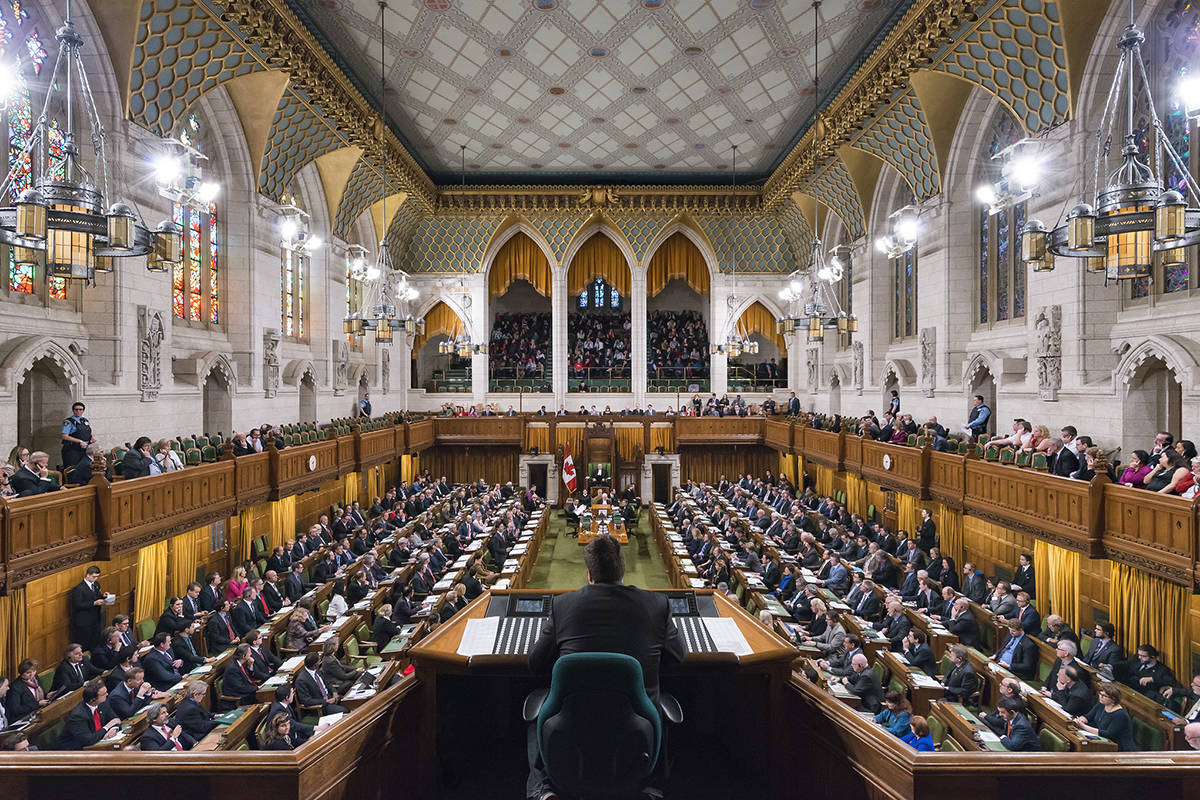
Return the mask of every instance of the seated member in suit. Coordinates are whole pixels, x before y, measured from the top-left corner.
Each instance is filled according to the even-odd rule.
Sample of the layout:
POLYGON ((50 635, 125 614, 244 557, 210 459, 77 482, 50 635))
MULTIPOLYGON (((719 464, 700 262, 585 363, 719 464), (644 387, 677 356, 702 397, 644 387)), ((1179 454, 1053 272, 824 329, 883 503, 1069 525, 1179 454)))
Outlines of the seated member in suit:
POLYGON ((234 628, 239 636, 244 638, 247 633, 265 622, 265 614, 260 621, 259 615, 261 613, 257 607, 257 595, 253 587, 247 587, 241 599, 233 608, 230 615, 234 628))
POLYGON ((233 659, 223 672, 223 695, 230 697, 239 697, 239 705, 253 704, 256 700, 256 695, 258 688, 258 683, 254 678, 254 658, 249 645, 244 643, 238 645, 234 653, 233 659))
POLYGON ((183 660, 176 657, 171 647, 172 643, 172 637, 164 632, 155 635, 151 641, 152 649, 141 657, 140 663, 144 667, 147 681, 156 689, 164 691, 172 687, 182 679, 183 660))
POLYGON ((981 636, 979 624, 971 612, 969 602, 966 598, 959 598, 953 604, 953 616, 943 622, 948 631, 957 636, 960 643, 967 647, 978 647, 981 642, 981 636))
POLYGON ((100 670, 110 670, 119 663, 119 653, 122 647, 121 636, 114 626, 109 626, 101 633, 101 644, 94 648, 90 656, 91 663, 100 670))
POLYGON ((230 614, 231 603, 225 600, 221 600, 213 613, 208 618, 206 626, 206 637, 209 653, 218 654, 237 644, 241 641, 230 614))
POLYGON ((291 718, 290 740, 293 747, 297 747, 311 737, 315 730, 322 726, 315 726, 301 722, 296 707, 294 687, 289 683, 276 688, 275 699, 268 712, 267 719, 274 719, 277 714, 285 714, 291 718))
POLYGON ((349 691, 357 680, 362 676, 366 669, 357 669, 342 664, 337 658, 338 643, 334 638, 323 644, 320 663, 318 670, 327 685, 342 695, 349 691))
POLYGON ((1023 701, 1014 697, 1006 697, 1000 699, 997 705, 999 714, 1005 725, 1004 732, 1000 740, 1002 745, 1009 751, 1041 751, 1041 746, 1030 722, 1024 714, 1025 706, 1023 701))
POLYGON ((272 652, 264 644, 264 637, 260 630, 254 629, 244 638, 244 642, 250 646, 254 662, 254 679, 261 683, 275 673, 282 664, 282 660, 272 652))
POLYGON ((969 661, 967 648, 960 643, 949 647, 949 655, 953 666, 943 680, 945 688, 945 699, 961 703, 965 702, 973 696, 978 686, 979 676, 969 661))
POLYGON ((107 689, 102 682, 90 682, 83 687, 82 700, 68 715, 58 741, 58 750, 81 750, 99 741, 107 735, 110 730, 119 726, 120 721, 107 706, 107 689))
POLYGON ((887 615, 872 625, 890 640, 890 648, 894 653, 903 650, 903 640, 911 628, 911 623, 903 611, 903 605, 899 600, 894 598, 888 600, 887 609, 887 615))
POLYGON ((164 693, 155 691, 153 687, 144 680, 144 669, 135 666, 126 671, 125 678, 108 696, 108 706, 118 719, 125 720, 132 716, 153 700, 163 699, 168 696, 164 693))
POLYGON ((190 750, 197 743, 189 734, 184 731, 181 724, 177 724, 172 728, 169 724, 169 709, 166 704, 152 703, 147 710, 148 727, 143 733, 140 740, 140 749, 144 751, 171 751, 190 750))
POLYGON ((1153 645, 1145 643, 1138 646, 1135 659, 1130 659, 1126 666, 1127 674, 1123 682, 1157 702, 1164 687, 1178 685, 1173 672, 1164 664, 1158 660, 1158 651, 1153 645))
POLYGON ((51 687, 52 693, 59 693, 63 694, 74 691, 82 686, 90 680, 101 675, 103 671, 97 668, 84 656, 82 647, 77 643, 71 643, 67 648, 64 654, 64 658, 55 671, 51 687))
POLYGON ((1019 620, 1009 619, 1007 623, 1009 634, 1007 639, 997 650, 993 659, 1010 670, 1017 677, 1027 680, 1035 679, 1039 657, 1036 644, 1025 632, 1019 620))
POLYGON ((263 741, 260 745, 260 750, 276 750, 289 751, 293 749, 291 737, 292 718, 288 713, 280 712, 271 717, 263 741))
POLYGON ((200 680, 194 680, 187 685, 185 697, 176 708, 175 717, 184 732, 197 742, 202 739, 217 726, 216 715, 203 707, 203 702, 208 692, 208 684, 200 680))
POLYGON ((924 631, 914 628, 909 631, 904 640, 904 648, 902 652, 909 664, 920 669, 930 676, 936 678, 939 674, 936 660, 932 650, 927 643, 927 637, 924 631))
POLYGON ((852 656, 851 665, 852 673, 842 678, 842 682, 849 691, 860 697, 862 709, 873 714, 878 713, 883 694, 882 688, 874 672, 869 669, 868 661, 865 654, 860 653, 852 656))
POLYGON ((198 666, 210 662, 216 659, 201 657, 197 649, 195 637, 200 628, 201 622, 194 619, 183 632, 172 639, 172 649, 175 654, 183 663, 180 668, 180 672, 186 674, 198 666))
MULTIPOLYGON (((662 660, 677 663, 683 660, 684 647, 670 613, 666 597, 624 584, 625 562, 621 546, 610 536, 600 536, 583 549, 589 584, 577 590, 556 596, 551 603, 551 610, 530 653, 530 666, 535 673, 548 674, 559 656, 581 652, 618 652, 635 658, 641 663, 646 691, 652 702, 657 701, 659 665, 662 660)), ((554 791, 540 763, 537 746, 531 746, 527 797, 537 800, 554 791)), ((653 787, 663 776, 657 768, 648 783, 653 787)), ((536 724, 528 728, 531 743, 536 740, 536 724)))
POLYGON ((18 666, 17 680, 13 681, 5 698, 6 716, 10 724, 49 704, 50 700, 42 688, 37 675, 39 663, 36 659, 25 659, 18 666))
POLYGON ((126 645, 121 648, 118 664, 109 672, 108 676, 105 680, 106 687, 110 692, 115 689, 120 682, 124 680, 125 672, 133 667, 138 659, 137 654, 139 648, 135 645, 126 645))
POLYGON ((22 497, 55 491, 61 488, 50 479, 48 466, 49 456, 44 452, 38 451, 30 454, 28 461, 13 473, 9 479, 9 484, 11 488, 18 496, 22 497))
MULTIPOLYGON (((1014 698, 1018 701, 1022 702, 1020 681, 1010 676, 1006 676, 999 682, 999 697, 996 702, 1005 698, 1014 698)), ((998 710, 990 713, 982 712, 978 716, 991 730, 999 735, 1004 733, 1007 724, 998 710)))
POLYGON ((372 630, 372 638, 381 652, 399 632, 399 626, 391 620, 392 608, 389 604, 384 604, 377 610, 372 630))
POLYGON ((314 707, 320 709, 320 715, 343 713, 348 709, 336 704, 341 695, 328 686, 317 670, 321 657, 320 653, 311 652, 306 654, 303 668, 296 675, 294 683, 299 703, 302 707, 314 707))
POLYGON ((157 623, 155 633, 165 632, 175 637, 186 628, 189 622, 183 613, 183 598, 173 597, 168 600, 167 606, 157 623))

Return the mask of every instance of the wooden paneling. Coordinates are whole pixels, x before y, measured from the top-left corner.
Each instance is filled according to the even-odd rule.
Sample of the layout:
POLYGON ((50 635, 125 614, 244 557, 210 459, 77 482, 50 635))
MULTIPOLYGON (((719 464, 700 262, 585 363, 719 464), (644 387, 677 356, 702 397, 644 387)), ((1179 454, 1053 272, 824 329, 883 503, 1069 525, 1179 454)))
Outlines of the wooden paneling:
POLYGON ((849 435, 842 437, 843 459, 843 467, 845 471, 861 471, 863 460, 863 450, 864 444, 870 441, 861 437, 849 435))
POLYGON ((235 487, 237 498, 237 510, 266 500, 269 496, 271 488, 270 459, 269 453, 265 452, 235 458, 235 487))
POLYGON ((861 446, 861 474, 869 480, 890 488, 899 489, 919 498, 925 497, 927 493, 924 486, 927 474, 926 465, 929 450, 912 448, 882 443, 850 437, 849 441, 856 441, 861 446))
MULTIPOLYGON (((395 431, 390 427, 376 431, 355 434, 357 457, 357 469, 361 471, 392 460, 396 457, 395 440, 395 431)), ((339 449, 339 463, 341 455, 339 449)))
POLYGON ((690 479, 716 485, 722 475, 733 481, 738 474, 747 472, 760 477, 768 469, 773 472, 778 469, 778 452, 764 446, 742 446, 735 445, 726 447, 708 446, 688 446, 679 448, 681 472, 681 478, 685 481, 690 479))
POLYGON ((839 471, 843 468, 842 434, 806 428, 804 436, 804 455, 806 460, 839 471))
POLYGON ((764 422, 761 418, 717 417, 678 417, 675 422, 675 436, 677 445, 761 444, 763 440, 763 430, 764 422))
POLYGON ((524 418, 517 416, 512 417, 458 418, 439 418, 435 419, 436 442, 439 446, 448 445, 508 445, 520 447, 523 440, 524 418))
POLYGON ((1090 484, 999 464, 968 460, 965 465, 965 509, 968 513, 996 523, 1037 535, 1057 545, 1093 556, 1102 555, 1100 521, 1096 514, 1099 505, 1094 506, 1090 484))
POLYGON ((338 472, 339 476, 355 471, 358 467, 356 455, 356 434, 349 434, 336 438, 338 458, 338 472))
POLYGON ((318 487, 322 482, 338 477, 338 443, 334 440, 328 440, 323 442, 271 452, 272 481, 274 486, 270 499, 277 499, 318 487))
POLYGON ((1081 558, 1078 584, 1080 599, 1080 628, 1090 633, 1098 614, 1107 620, 1111 613, 1109 588, 1110 582, 1110 562, 1105 559, 1091 559, 1081 558))
POLYGON ((965 457, 935 451, 930 453, 928 487, 930 496, 947 506, 958 511, 962 510, 965 479, 965 457))
POLYGON ((1104 528, 1104 548, 1108 557, 1134 567, 1152 572, 1167 580, 1191 587, 1195 579, 1197 523, 1195 505, 1188 500, 1107 483, 1103 488, 1104 528))
MULTIPOLYGON (((1007 579, 1014 573, 1018 563, 1018 556, 1023 552, 1032 554, 1034 549, 1034 535, 1011 529, 971 516, 965 516, 963 527, 964 548, 967 560, 972 562, 987 577, 998 575, 1007 579)), ((956 566, 961 570, 963 563, 956 566)))
POLYGON ((435 428, 433 420, 424 420, 407 425, 407 431, 406 452, 411 453, 417 453, 434 445, 435 437, 435 428))
POLYGON ((769 419, 764 422, 764 444, 783 453, 792 453, 792 423, 785 420, 769 419))
POLYGON ((5 519, 4 557, 7 567, 4 582, 6 586, 17 586, 65 567, 94 557, 98 546, 98 521, 96 517, 96 486, 87 486, 20 499, 7 504, 5 519))
MULTIPOLYGON (((490 484, 498 483, 517 482, 519 475, 519 448, 514 446, 495 447, 491 446, 447 447, 439 445, 422 455, 422 468, 428 468, 436 476, 446 476, 450 482, 472 482, 482 478, 490 484)), ((583 465, 577 462, 577 468, 582 475, 583 465)))
POLYGON ((108 536, 112 553, 136 549, 171 535, 198 527, 214 520, 230 516, 236 510, 234 461, 226 460, 148 478, 118 482, 100 490, 109 494, 108 503, 101 503, 101 555, 104 555, 104 539, 108 536))

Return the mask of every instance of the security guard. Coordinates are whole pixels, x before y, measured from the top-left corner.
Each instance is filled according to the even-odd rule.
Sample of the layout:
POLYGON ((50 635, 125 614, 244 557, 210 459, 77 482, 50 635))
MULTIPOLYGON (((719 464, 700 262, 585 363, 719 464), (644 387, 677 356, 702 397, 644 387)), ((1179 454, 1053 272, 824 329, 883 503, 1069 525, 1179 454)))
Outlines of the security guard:
POLYGON ((61 452, 63 470, 72 467, 84 457, 87 446, 95 441, 88 419, 84 417, 85 405, 81 402, 75 402, 72 407, 72 415, 64 420, 61 435, 62 443, 61 452))

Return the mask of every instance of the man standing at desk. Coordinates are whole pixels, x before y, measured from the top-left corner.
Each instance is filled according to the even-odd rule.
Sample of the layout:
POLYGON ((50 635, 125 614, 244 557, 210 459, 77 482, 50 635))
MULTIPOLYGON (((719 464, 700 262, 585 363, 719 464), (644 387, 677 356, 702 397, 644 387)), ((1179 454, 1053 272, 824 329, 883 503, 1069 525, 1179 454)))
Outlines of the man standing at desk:
MULTIPOLYGON (((658 677, 660 661, 681 662, 686 651, 670 614, 666 596, 623 584, 625 564, 622 548, 611 536, 605 535, 593 540, 584 548, 584 558, 588 573, 588 585, 553 599, 550 612, 530 653, 529 662, 534 673, 548 674, 558 656, 582 652, 609 652, 627 654, 637 659, 642 667, 645 690, 653 702, 658 698, 658 677)), ((527 798, 534 800, 556 796, 540 764, 535 723, 529 729, 530 772, 527 784, 527 798)), ((652 786, 665 759, 660 758, 655 773, 649 780, 652 786)), ((656 790, 648 789, 648 796, 658 796, 656 790)))

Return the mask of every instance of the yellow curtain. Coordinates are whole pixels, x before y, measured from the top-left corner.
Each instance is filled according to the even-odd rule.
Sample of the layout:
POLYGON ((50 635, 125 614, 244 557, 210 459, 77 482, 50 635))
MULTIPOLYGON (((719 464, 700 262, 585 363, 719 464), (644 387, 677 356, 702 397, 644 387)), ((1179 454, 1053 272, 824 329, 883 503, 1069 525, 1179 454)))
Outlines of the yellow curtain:
POLYGON ((780 452, 779 457, 779 473, 789 481, 794 484, 796 479, 794 471, 795 459, 794 455, 780 452))
POLYGON ((693 242, 681 232, 676 232, 665 241, 655 252, 647 269, 647 290, 650 297, 657 296, 666 286, 668 282, 674 279, 683 279, 697 293, 707 296, 710 290, 709 272, 704 258, 693 242))
POLYGON ((425 314, 426 334, 415 337, 412 352, 414 356, 426 343, 441 333, 452 337, 463 331, 464 325, 458 315, 446 303, 439 301, 425 314))
POLYGON ((1078 582, 1079 570, 1079 556, 1077 552, 1056 546, 1038 539, 1035 543, 1034 554, 1036 607, 1043 616, 1053 613, 1062 617, 1066 623, 1074 628, 1080 619, 1078 582))
MULTIPOLYGON (((270 547, 281 545, 289 538, 294 538, 296 531, 295 516, 296 496, 292 495, 271 503, 271 522, 270 547)), ((355 479, 357 485, 357 473, 352 473, 355 479)))
POLYGON ((662 446, 667 453, 674 452, 675 448, 673 437, 673 426, 651 426, 651 451, 655 451, 657 447, 662 446))
POLYGON ((1111 561, 1110 605, 1119 640, 1128 654, 1133 654, 1141 643, 1151 643, 1159 652, 1159 660, 1172 669, 1177 677, 1191 674, 1189 643, 1189 616, 1190 594, 1188 589, 1129 566, 1111 561))
POLYGON ((145 619, 157 619, 163 611, 166 593, 168 550, 168 541, 164 540, 145 547, 138 551, 137 572, 135 587, 135 597, 134 620, 138 622, 145 619))
POLYGON ((9 676, 16 676, 19 662, 28 656, 28 637, 26 587, 10 588, 8 594, 0 597, 0 675, 9 676))
POLYGON ((489 274, 489 293, 491 297, 497 297, 504 294, 515 280, 526 280, 541 296, 550 297, 552 278, 550 266, 545 254, 532 239, 523 233, 517 233, 502 246, 493 261, 489 274))
POLYGON ((629 298, 631 284, 630 269, 623 253, 614 241, 602 233, 597 233, 589 238, 579 249, 572 260, 568 272, 568 289, 569 295, 576 298, 594 278, 602 278, 624 298, 629 298))
POLYGON ((642 445, 644 441, 643 427, 639 426, 634 427, 614 427, 618 453, 621 459, 627 461, 634 461, 636 448, 642 445))
POLYGON ((901 492, 896 492, 897 524, 898 529, 912 535, 917 527, 919 527, 920 521, 916 498, 901 492))
POLYGON ((817 464, 816 469, 816 490, 819 495, 824 496, 830 496, 834 493, 835 481, 835 475, 833 470, 817 464))
POLYGON ((370 504, 378 494, 377 490, 378 486, 378 467, 370 467, 365 472, 365 494, 367 503, 370 504))
POLYGON ((243 509, 238 517, 237 535, 232 543, 231 551, 235 559, 235 564, 239 565, 250 559, 252 551, 252 541, 255 536, 253 529, 254 506, 243 509))
POLYGON ((569 448, 578 468, 578 462, 582 455, 583 443, 585 429, 582 426, 578 427, 568 427, 560 425, 556 427, 556 439, 555 446, 560 447, 569 448))
POLYGON ((536 446, 540 452, 545 453, 550 451, 549 426, 536 426, 526 425, 524 433, 524 451, 529 452, 536 446))
POLYGON ((846 471, 847 489, 847 508, 851 514, 857 514, 865 517, 868 504, 868 494, 867 481, 858 474, 846 471))
POLYGON ((964 530, 963 516, 960 512, 945 506, 941 506, 937 522, 938 534, 941 555, 951 557, 960 570, 965 559, 964 542, 964 530))
POLYGON ((360 493, 361 478, 359 472, 351 472, 344 477, 343 492, 343 503, 349 504, 360 499, 360 493))
POLYGON ((411 483, 415 469, 415 457, 409 454, 403 454, 400 460, 400 478, 403 483, 411 483))
POLYGON ((798 494, 802 493, 804 488, 804 483, 806 475, 804 458, 801 454, 796 454, 796 475, 798 494))
POLYGON ((169 582, 167 586, 167 594, 174 596, 182 596, 186 590, 187 585, 196 579, 196 570, 200 562, 197 555, 198 541, 208 541, 209 527, 205 526, 178 535, 168 540, 168 568, 169 582))
POLYGON ((759 302, 755 301, 743 313, 738 321, 737 330, 746 335, 758 332, 767 340, 773 342, 782 356, 786 356, 787 350, 785 338, 777 333, 775 315, 759 302))

